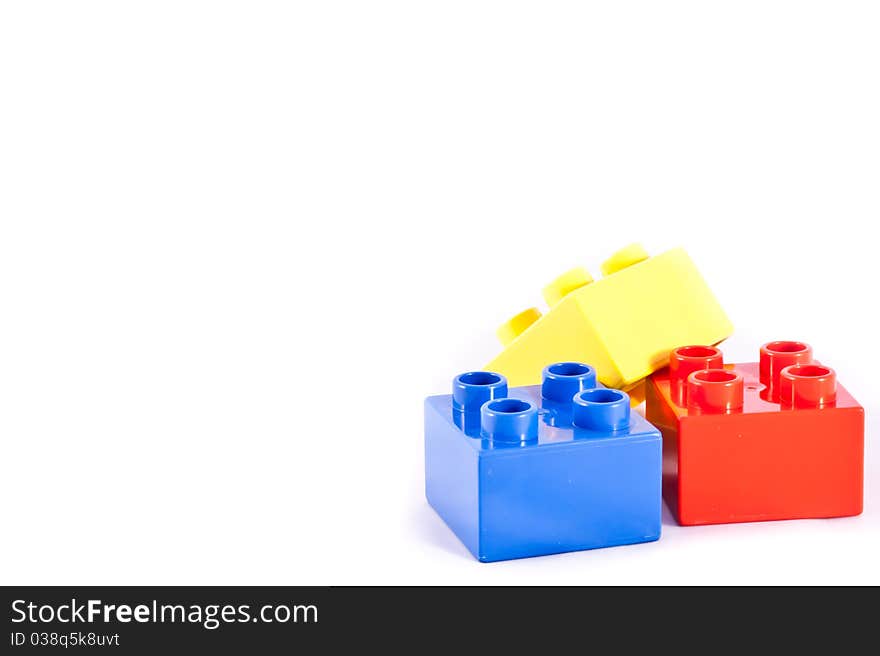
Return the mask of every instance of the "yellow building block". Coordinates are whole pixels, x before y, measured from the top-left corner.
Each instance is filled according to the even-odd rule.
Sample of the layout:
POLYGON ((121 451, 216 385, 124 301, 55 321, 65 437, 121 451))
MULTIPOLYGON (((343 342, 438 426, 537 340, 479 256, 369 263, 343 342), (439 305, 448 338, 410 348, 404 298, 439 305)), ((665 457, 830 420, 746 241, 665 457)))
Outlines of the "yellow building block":
POLYGON ((522 312, 498 329, 498 335, 505 347, 504 351, 487 365, 485 369, 506 375, 510 386, 540 385, 543 366, 562 361, 579 361, 595 366, 600 381, 605 385, 630 391, 634 401, 640 400, 643 379, 666 364, 672 348, 690 344, 716 344, 730 335, 734 329, 691 259, 683 249, 678 248, 650 257, 640 245, 634 244, 619 251, 602 265, 603 278, 595 280, 584 269, 578 268, 565 273, 544 289, 544 297, 551 309, 543 316, 535 307, 522 312))

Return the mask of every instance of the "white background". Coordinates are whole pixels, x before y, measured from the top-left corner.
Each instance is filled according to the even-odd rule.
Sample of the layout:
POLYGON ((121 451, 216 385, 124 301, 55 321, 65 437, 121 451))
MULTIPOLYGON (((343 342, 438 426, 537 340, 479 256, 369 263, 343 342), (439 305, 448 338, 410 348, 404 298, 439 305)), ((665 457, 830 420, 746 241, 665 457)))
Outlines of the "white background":
POLYGON ((880 217, 880 8, 873 2, 685 2, 446 2, 10 2, 0 14, 0 583, 98 584, 880 583, 880 495, 877 222, 880 217), (666 518, 658 543, 485 565, 476 563, 424 501, 421 400, 447 390, 454 374, 483 366, 499 349, 493 330, 511 315, 541 301, 542 286, 574 265, 597 269, 610 253, 633 240, 655 253, 682 244, 696 261, 737 328, 724 349, 729 361, 755 360, 759 343, 773 339, 805 339, 867 409, 865 512, 860 518, 681 528, 666 518))

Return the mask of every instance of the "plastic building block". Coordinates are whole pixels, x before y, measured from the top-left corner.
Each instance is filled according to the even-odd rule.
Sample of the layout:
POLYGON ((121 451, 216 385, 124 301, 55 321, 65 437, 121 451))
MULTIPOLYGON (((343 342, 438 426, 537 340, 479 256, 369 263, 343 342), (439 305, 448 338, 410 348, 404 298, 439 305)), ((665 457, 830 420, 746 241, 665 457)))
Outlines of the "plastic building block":
POLYGON ((506 349, 485 367, 506 376, 512 386, 539 384, 539 373, 547 363, 566 360, 590 362, 597 370, 600 383, 640 394, 633 389, 645 377, 664 366, 672 349, 686 343, 718 343, 731 334, 732 326, 691 259, 683 249, 673 249, 650 258, 640 245, 631 245, 618 252, 602 265, 603 278, 595 280, 583 269, 577 268, 565 273, 544 289, 544 297, 550 309, 543 317, 537 308, 531 308, 517 315, 498 330, 498 335, 506 349))
POLYGON ((661 528, 661 439, 659 431, 631 410, 627 394, 598 385, 594 368, 579 363, 565 362, 545 367, 542 385, 509 389, 504 375, 478 370, 454 378, 452 395, 431 396, 425 400, 425 455, 426 495, 430 504, 477 559, 486 562, 658 540, 661 528))
POLYGON ((864 410, 838 382, 834 370, 813 360, 812 348, 803 342, 775 341, 761 346, 759 363, 724 365, 721 351, 715 347, 691 346, 678 348, 670 354, 669 368, 652 375, 647 384, 647 418, 663 432, 663 495, 681 525, 693 525, 806 518, 825 518, 861 514, 863 503, 864 410))

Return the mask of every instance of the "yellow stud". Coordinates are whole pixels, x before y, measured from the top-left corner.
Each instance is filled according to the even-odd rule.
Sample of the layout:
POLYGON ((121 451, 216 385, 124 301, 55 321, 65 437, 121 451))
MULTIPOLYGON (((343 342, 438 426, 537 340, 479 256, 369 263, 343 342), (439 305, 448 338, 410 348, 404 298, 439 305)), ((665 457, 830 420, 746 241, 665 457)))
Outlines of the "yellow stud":
POLYGON ((604 276, 609 276, 614 273, 633 265, 648 259, 649 255, 640 244, 634 243, 623 248, 618 251, 602 264, 601 269, 604 276))
POLYGON ((523 311, 518 314, 498 328, 496 334, 504 346, 508 346, 518 336, 541 317, 541 313, 538 309, 533 307, 523 311))
POLYGON ((544 299, 551 308, 563 299, 568 294, 592 282, 593 278, 585 269, 578 267, 564 273, 544 288, 543 293, 544 299))

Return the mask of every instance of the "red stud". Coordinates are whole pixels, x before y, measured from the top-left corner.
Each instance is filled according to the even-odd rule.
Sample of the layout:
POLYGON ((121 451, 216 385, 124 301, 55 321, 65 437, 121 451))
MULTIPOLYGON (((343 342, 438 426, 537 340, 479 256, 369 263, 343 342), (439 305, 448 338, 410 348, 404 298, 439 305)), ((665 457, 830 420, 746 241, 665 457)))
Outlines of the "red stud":
POLYGON ((719 369, 692 372, 687 380, 688 396, 687 408, 689 412, 702 413, 730 413, 742 410, 744 401, 744 384, 742 375, 731 371, 719 369))
POLYGON ((832 369, 818 364, 808 364, 806 365, 792 365, 782 369, 780 377, 780 404, 783 409, 812 408, 821 408, 834 405, 836 398, 836 375, 832 369))
POLYGON ((695 371, 711 369, 720 369, 724 366, 722 353, 718 348, 707 346, 684 346, 673 350, 670 354, 669 365, 670 382, 673 400, 678 405, 682 407, 687 406, 687 381, 690 374, 695 371))
POLYGON ((784 368, 791 365, 808 364, 813 361, 813 355, 812 348, 806 343, 794 341, 775 341, 764 344, 760 349, 759 372, 759 380, 765 387, 765 394, 768 401, 779 402, 780 373, 784 368))

